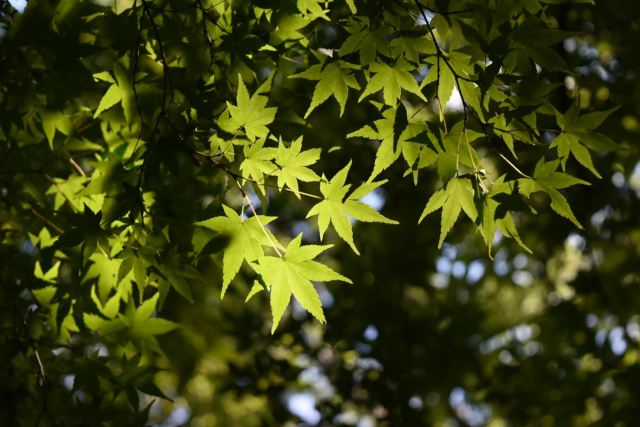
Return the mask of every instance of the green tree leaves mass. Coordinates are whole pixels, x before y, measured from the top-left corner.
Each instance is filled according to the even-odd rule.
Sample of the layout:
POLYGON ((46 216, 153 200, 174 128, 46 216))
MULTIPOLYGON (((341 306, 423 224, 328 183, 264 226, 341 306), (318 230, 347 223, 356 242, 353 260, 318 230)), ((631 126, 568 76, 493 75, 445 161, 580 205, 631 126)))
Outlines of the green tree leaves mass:
POLYGON ((581 170, 597 181, 605 174, 597 169, 600 153, 632 150, 597 130, 617 110, 584 111, 579 96, 571 105, 560 105, 553 95, 573 73, 558 51, 559 42, 583 34, 562 29, 551 12, 557 3, 594 3, 589 1, 401 1, 283 1, 149 0, 90 2, 33 0, 22 13, 3 2, 0 47, 0 166, 3 311, 20 320, 3 343, 21 375, 35 367, 28 391, 42 396, 19 404, 12 415, 26 424, 74 425, 96 408, 95 425, 145 425, 151 407, 141 407, 138 393, 169 399, 152 381, 161 368, 152 362, 164 355, 162 336, 182 327, 178 321, 165 318, 163 307, 178 297, 198 307, 203 286, 216 288, 215 310, 235 302, 224 295, 241 294, 248 304, 268 307, 272 316, 263 320, 275 335, 295 301, 323 325, 327 320, 321 297, 322 286, 358 286, 359 278, 343 274, 348 261, 331 258, 334 248, 346 244, 358 256, 371 250, 360 233, 362 222, 377 227, 437 227, 440 237, 431 244, 440 250, 459 226, 472 239, 484 240, 486 259, 493 259, 499 235, 513 239, 525 253, 536 250, 518 231, 521 219, 555 211, 555 220, 578 231, 586 227, 571 208, 574 186, 589 186, 581 170), (428 198, 406 197, 414 219, 404 221, 379 211, 387 184, 403 181, 428 198), (82 393, 81 410, 66 420, 47 398, 52 380, 67 375, 76 378, 69 390, 82 393), (63 363, 53 352, 43 360, 41 342, 72 352, 63 363), (341 129, 336 139, 323 139, 325 129, 341 129), (97 349, 81 357, 75 354, 89 347, 97 349))

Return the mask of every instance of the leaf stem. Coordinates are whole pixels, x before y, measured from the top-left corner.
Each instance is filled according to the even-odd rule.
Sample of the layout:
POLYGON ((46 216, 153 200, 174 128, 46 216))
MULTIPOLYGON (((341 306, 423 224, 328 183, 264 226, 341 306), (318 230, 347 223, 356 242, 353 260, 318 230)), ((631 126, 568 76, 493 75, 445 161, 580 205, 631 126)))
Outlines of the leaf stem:
POLYGON ((234 180, 238 186, 238 187, 243 195, 243 197, 248 203, 256 219, 262 230, 276 252, 281 259, 283 256, 271 238, 269 234, 264 226, 261 221, 250 199, 238 181, 234 177, 234 180))
POLYGON ((496 147, 494 145, 494 149, 499 156, 504 160, 518 173, 525 178, 531 179, 531 177, 525 174, 521 171, 510 161, 504 155, 498 151, 496 147))

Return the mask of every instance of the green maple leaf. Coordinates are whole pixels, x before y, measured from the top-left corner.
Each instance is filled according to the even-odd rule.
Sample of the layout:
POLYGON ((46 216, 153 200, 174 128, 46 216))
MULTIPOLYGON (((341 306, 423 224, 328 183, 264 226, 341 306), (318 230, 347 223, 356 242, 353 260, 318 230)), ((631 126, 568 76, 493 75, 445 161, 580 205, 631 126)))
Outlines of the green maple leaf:
POLYGON ((256 137, 264 138, 268 136, 269 131, 266 126, 274 121, 277 108, 273 107, 265 108, 269 99, 268 96, 262 95, 270 92, 273 78, 273 74, 264 82, 254 94, 250 97, 241 75, 239 73, 239 79, 237 95, 237 107, 228 102, 227 103, 231 116, 231 124, 234 129, 244 128, 248 138, 252 141, 255 141, 256 137))
POLYGON ((566 64, 560 55, 559 55, 552 49, 548 47, 535 45, 536 44, 527 43, 526 50, 527 55, 537 64, 546 69, 553 71, 560 71, 564 68, 566 68, 566 64))
POLYGON ((340 106, 340 117, 344 113, 349 87, 359 90, 361 89, 354 76, 349 71, 359 67, 341 60, 329 62, 326 55, 317 54, 316 56, 321 62, 298 74, 290 76, 288 78, 302 78, 310 80, 319 80, 314 91, 311 104, 304 117, 307 118, 316 107, 325 102, 332 94, 340 106))
POLYGON ((87 179, 82 177, 71 177, 66 180, 54 178, 56 184, 54 184, 44 193, 48 195, 50 194, 54 195, 54 208, 59 209, 63 204, 68 202, 74 210, 80 210, 84 204, 88 205, 94 210, 100 210, 104 199, 101 197, 96 197, 96 203, 92 203, 92 197, 85 197, 79 194, 84 188, 84 183, 86 183, 87 179))
POLYGON ((316 19, 321 18, 330 21, 329 17, 327 15, 328 9, 324 9, 320 6, 325 3, 324 1, 312 0, 297 0, 297 6, 303 17, 307 19, 312 21, 316 19))
POLYGON ((119 289, 107 302, 103 304, 98 297, 96 291, 96 286, 94 285, 91 290, 91 298, 101 314, 109 319, 114 319, 118 313, 120 309, 120 302, 122 299, 122 293, 119 289))
POLYGON ((250 145, 246 145, 243 147, 243 151, 245 158, 240 166, 240 170, 243 176, 254 180, 258 182, 258 186, 264 195, 265 193, 264 181, 265 174, 272 174, 278 169, 272 162, 276 154, 274 149, 270 148, 264 148, 265 139, 261 138, 250 145))
POLYGON ((355 5, 355 1, 353 0, 346 0, 347 3, 349 7, 352 14, 356 14, 357 12, 357 8, 355 5))
POLYGON ((383 109, 382 113, 383 119, 379 119, 374 122, 375 129, 368 125, 360 129, 347 135, 347 138, 360 137, 382 141, 377 151, 372 178, 376 176, 391 165, 400 156, 400 151, 396 148, 401 145, 401 134, 405 130, 408 123, 406 110, 403 104, 399 103, 398 108, 389 108, 383 109))
POLYGON ((92 298, 101 312, 107 319, 94 314, 84 313, 83 316, 85 325, 92 331, 100 331, 101 335, 106 335, 127 329, 132 340, 136 343, 142 343, 160 354, 163 353, 155 336, 167 333, 177 328, 179 324, 162 318, 152 317, 157 308, 160 293, 156 293, 153 297, 142 303, 138 309, 134 307, 132 298, 128 303, 124 314, 118 312, 120 295, 116 294, 103 306, 93 291, 92 298))
POLYGON ((366 204, 357 200, 365 196, 379 186, 384 184, 387 180, 376 182, 365 182, 344 200, 351 185, 344 185, 351 165, 350 161, 349 164, 339 172, 328 182, 324 176, 320 184, 320 189, 325 198, 322 202, 318 203, 309 211, 307 218, 318 215, 318 223, 321 240, 330 222, 340 237, 351 246, 355 253, 360 255, 353 241, 352 226, 347 215, 364 222, 377 222, 391 224, 398 224, 398 222, 387 218, 366 204))
POLYGON ((134 116, 135 108, 135 95, 130 85, 130 77, 127 70, 120 64, 116 64, 113 71, 117 78, 116 81, 108 71, 105 71, 92 75, 96 81, 101 80, 105 82, 112 83, 103 96, 94 114, 94 118, 96 118, 105 111, 111 108, 121 102, 126 119, 130 124, 134 116))
POLYGON ((541 27, 542 22, 537 16, 531 16, 522 21, 521 25, 513 32, 512 39, 510 43, 511 47, 518 49, 523 49, 532 60, 542 67, 554 71, 559 71, 566 67, 566 65, 562 58, 555 51, 548 47, 579 33, 558 30, 541 27))
POLYGON ((276 217, 260 216, 259 220, 254 216, 244 220, 232 209, 227 206, 222 205, 226 216, 215 217, 195 224, 218 232, 214 239, 222 240, 225 245, 223 259, 223 284, 221 298, 223 298, 229 283, 236 276, 245 258, 250 265, 255 261, 264 256, 263 246, 271 246, 273 242, 278 248, 282 248, 270 231, 262 228, 260 224, 265 225, 276 219, 276 217))
POLYGON ((42 228, 37 237, 32 233, 28 233, 31 241, 34 246, 38 246, 41 250, 53 246, 58 237, 59 236, 52 237, 48 229, 46 228, 42 228))
POLYGON ((432 82, 437 82, 438 86, 437 90, 441 113, 443 112, 452 95, 455 84, 455 77, 450 68, 439 58, 430 68, 427 76, 421 85, 423 87, 432 82))
POLYGON ((109 88, 105 94, 102 98, 97 109, 94 114, 94 118, 98 117, 102 112, 112 107, 116 104, 122 101, 122 92, 116 83, 114 82, 109 88))
POLYGON ((61 263, 59 261, 54 264, 45 274, 42 269, 39 261, 36 261, 34 276, 38 279, 45 281, 45 282, 55 284, 57 279, 60 266, 61 263))
POLYGON ((300 199, 298 181, 311 182, 318 181, 321 179, 314 171, 307 167, 317 162, 320 156, 321 149, 317 148, 309 150, 302 151, 302 137, 300 137, 292 143, 288 149, 280 138, 278 149, 273 149, 275 161, 280 168, 272 174, 278 177, 278 186, 283 189, 286 184, 300 199))
POLYGON ((514 137, 512 133, 507 131, 517 131, 516 122, 512 121, 507 124, 507 121, 504 114, 500 114, 493 117, 488 121, 494 125, 494 131, 505 143, 514 157, 514 158, 518 158, 515 151, 514 142, 514 137))
POLYGON ((479 86, 478 88, 473 82, 459 78, 458 83, 462 92, 462 97, 469 106, 474 109, 482 121, 485 121, 483 110, 481 104, 481 100, 483 99, 482 90, 479 86))
POLYGON ((422 133, 413 139, 413 141, 418 141, 422 147, 417 164, 417 169, 421 169, 427 167, 436 162, 438 171, 441 181, 445 184, 458 174, 458 168, 460 164, 472 169, 481 169, 480 160, 475 149, 471 145, 472 142, 483 136, 482 134, 468 129, 465 131, 463 122, 458 122, 445 134, 443 130, 433 124, 427 124, 427 129, 422 133))
POLYGON ((483 135, 477 132, 469 130, 465 131, 463 122, 457 122, 446 135, 441 135, 444 149, 439 155, 437 167, 441 179, 444 185, 458 173, 458 166, 461 164, 470 168, 480 168, 480 161, 475 149, 469 144, 473 141, 483 136, 483 135))
POLYGON ((392 108, 373 102, 382 112, 383 119, 379 119, 374 122, 375 130, 371 126, 367 125, 360 129, 347 135, 347 138, 360 137, 382 141, 377 151, 373 171, 370 179, 375 178, 379 174, 390 166, 403 154, 409 166, 412 166, 419 154, 418 143, 408 141, 425 130, 424 125, 413 123, 408 123, 407 111, 403 104, 399 103, 397 107, 392 108))
POLYGON ((597 151, 612 151, 621 149, 621 147, 615 144, 603 135, 593 132, 592 131, 601 125, 607 117, 618 109, 618 107, 606 111, 590 113, 582 116, 578 116, 579 110, 579 105, 576 101, 564 115, 556 111, 556 116, 558 124, 563 131, 551 143, 551 148, 557 147, 563 170, 565 170, 567 161, 571 153, 578 162, 591 171, 596 177, 601 178, 601 176, 594 167, 591 155, 588 148, 597 151))
POLYGON ((126 182, 127 174, 119 158, 115 155, 111 154, 108 159, 98 162, 89 163, 97 170, 93 173, 88 185, 78 194, 82 196, 87 196, 107 193, 114 194, 122 188, 122 183, 126 182))
POLYGON ((109 249, 108 232, 101 228, 102 211, 95 213, 85 205, 84 210, 84 215, 75 215, 74 219, 76 227, 67 231, 59 237, 54 246, 58 248, 70 248, 82 244, 81 251, 82 264, 85 265, 93 253, 98 249, 108 258, 109 249))
POLYGON ((56 129, 65 135, 69 136, 74 131, 74 127, 70 119, 64 115, 61 111, 51 110, 43 106, 40 106, 37 111, 41 119, 44 132, 49 142, 50 149, 53 149, 53 141, 56 133, 56 129))
MULTIPOLYGON (((186 280, 187 278, 198 279, 204 282, 206 281, 195 268, 183 262, 177 254, 167 257, 164 263, 156 266, 164 278, 160 280, 161 286, 160 285, 161 296, 160 305, 162 305, 170 287, 173 287, 177 292, 191 303, 194 302, 188 282, 186 280)), ((139 275, 137 279, 143 279, 139 275)), ((130 264, 133 268, 134 263, 130 264)))
POLYGON ((142 303, 138 309, 136 309, 134 314, 128 316, 129 324, 131 329, 130 333, 141 336, 148 335, 158 335, 166 333, 178 327, 180 324, 159 318, 151 317, 156 309, 159 296, 157 292, 153 297, 142 303))
POLYGON ((468 217, 475 221, 478 216, 474 200, 474 190, 470 179, 466 178, 453 178, 447 183, 445 187, 439 190, 431 196, 418 222, 419 223, 429 214, 441 208, 442 208, 442 216, 441 233, 438 248, 441 248, 443 242, 446 236, 457 220, 461 211, 464 210, 468 217))
POLYGON ((292 294, 302 306, 322 323, 326 322, 319 297, 311 281, 324 282, 334 280, 339 280, 352 283, 349 279, 337 273, 328 267, 312 260, 333 245, 313 245, 301 246, 301 233, 296 238, 291 241, 286 249, 286 253, 282 258, 267 256, 259 259, 261 277, 271 292, 270 296, 273 319, 272 334, 274 332, 290 300, 292 294))
POLYGON ((579 142, 579 137, 575 135, 566 133, 560 133, 553 141, 550 147, 552 148, 557 147, 558 152, 558 156, 561 160, 563 170, 565 170, 567 161, 571 153, 578 161, 578 162, 591 171, 596 177, 601 178, 601 176, 594 167, 591 155, 586 147, 579 142))
POLYGON ((387 37, 387 29, 380 26, 374 29, 369 25, 368 18, 357 17, 364 22, 351 21, 345 28, 351 35, 347 38, 341 46, 338 53, 340 57, 349 55, 355 52, 359 52, 361 65, 364 66, 369 64, 375 60, 377 53, 391 57, 390 43, 387 37))
MULTIPOLYGON (((40 305, 50 310, 51 315, 47 323, 54 333, 58 334, 62 340, 69 341, 71 337, 71 332, 80 332, 73 316, 73 306, 76 300, 72 300, 68 310, 60 310, 61 306, 65 303, 53 302, 55 296, 58 291, 58 287, 54 285, 50 285, 43 288, 32 290, 34 296, 40 305)), ((60 263, 57 263, 56 266, 52 267, 45 276, 54 271, 57 273, 60 263)))
POLYGON ((491 257, 492 244, 495 234, 497 228, 507 237, 513 238, 526 250, 531 253, 531 251, 522 241, 515 227, 513 220, 509 211, 512 210, 522 210, 526 205, 523 201, 513 194, 515 188, 514 181, 505 182, 506 175, 503 175, 494 183, 490 191, 482 196, 476 204, 478 211, 479 229, 484 238, 488 248, 489 256, 491 257))
POLYGON ((70 341, 71 337, 71 332, 80 332, 80 330, 73 315, 75 300, 72 300, 69 305, 68 310, 66 315, 64 315, 65 310, 64 307, 64 303, 55 303, 50 305, 51 315, 51 320, 56 319, 51 325, 54 333, 59 334, 60 338, 65 341, 70 341))
POLYGON ((403 54, 406 60, 414 64, 418 65, 420 61, 419 53, 425 53, 431 55, 436 55, 435 43, 422 31, 408 31, 404 30, 399 32, 400 36, 395 38, 390 42, 394 58, 403 54))
MULTIPOLYGON (((143 258, 130 249, 125 249, 118 257, 123 259, 118 269, 117 284, 118 284, 129 275, 130 272, 133 271, 133 277, 137 285, 139 292, 140 302, 142 302, 143 295, 147 280, 147 269, 143 258)), ((183 278, 172 279, 179 282, 176 288, 186 299, 192 302, 190 290, 183 278)), ((177 268, 173 269, 159 265, 158 268, 165 277, 169 276, 180 275, 175 273, 176 269, 179 272, 184 269, 177 268)))
POLYGON ((557 190, 562 189, 579 184, 590 185, 589 183, 564 173, 555 172, 561 160, 556 160, 546 163, 542 157, 535 167, 533 178, 523 178, 518 180, 520 193, 526 197, 528 197, 533 193, 541 191, 547 193, 551 199, 551 206, 554 211, 560 215, 568 219, 581 229, 584 229, 575 217, 568 203, 562 194, 557 190))
POLYGON ((91 297, 98 310, 102 316, 90 313, 83 313, 84 325, 92 331, 99 331, 102 336, 121 331, 126 328, 128 325, 119 318, 120 302, 122 298, 121 292, 119 291, 109 299, 106 303, 102 303, 97 295, 94 286, 91 292, 91 297))
POLYGON ((426 102, 428 101, 421 92, 417 82, 413 76, 408 72, 415 68, 402 59, 396 61, 393 67, 383 63, 375 62, 370 65, 369 69, 376 74, 372 77, 369 83, 359 99, 359 102, 369 95, 384 89, 384 100, 386 104, 392 107, 396 105, 401 93, 401 88, 413 93, 426 102))
POLYGON ((255 280, 251 290, 250 291, 245 300, 245 303, 249 301, 252 297, 264 289, 263 285, 257 280, 255 280))

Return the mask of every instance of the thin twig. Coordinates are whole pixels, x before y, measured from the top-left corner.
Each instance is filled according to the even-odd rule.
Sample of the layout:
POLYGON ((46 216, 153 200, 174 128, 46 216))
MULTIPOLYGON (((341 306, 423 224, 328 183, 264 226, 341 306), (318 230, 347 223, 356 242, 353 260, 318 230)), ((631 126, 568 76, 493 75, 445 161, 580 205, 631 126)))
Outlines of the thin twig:
POLYGON ((531 179, 531 177, 527 175, 522 172, 510 161, 501 153, 499 152, 495 146, 494 145, 494 149, 499 156, 504 160, 518 173, 525 178, 527 178, 531 179))
POLYGON ((14 193, 18 198, 21 202, 29 206, 34 215, 35 215, 60 234, 64 234, 64 231, 45 216, 37 211, 30 203, 19 194, 19 192, 12 188, 6 181, 5 183, 6 188, 14 193))
MULTIPOLYGON (((446 58, 439 45, 436 39, 432 28, 424 12, 424 9, 431 10, 415 0, 413 1, 421 12, 426 25, 435 45, 438 59, 438 73, 440 69, 440 59, 442 59, 452 73, 463 104, 464 116, 464 125, 466 131, 466 123, 468 119, 468 111, 472 114, 480 124, 485 135, 496 151, 517 173, 526 178, 531 178, 518 169, 515 165, 499 152, 491 140, 486 129, 487 124, 482 120, 468 104, 465 99, 459 81, 460 79, 478 83, 478 82, 460 76, 446 58)), ((462 14, 462 11, 457 12, 462 14)))
POLYGON ((83 178, 87 178, 87 176, 84 171, 77 163, 73 158, 69 158, 70 163, 73 165, 83 178))

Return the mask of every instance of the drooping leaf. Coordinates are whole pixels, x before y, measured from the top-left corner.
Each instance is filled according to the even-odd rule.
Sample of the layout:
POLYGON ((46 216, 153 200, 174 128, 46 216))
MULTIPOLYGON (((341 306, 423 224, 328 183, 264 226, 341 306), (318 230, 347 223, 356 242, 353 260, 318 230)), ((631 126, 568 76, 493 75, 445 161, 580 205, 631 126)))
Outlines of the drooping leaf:
POLYGON ((449 181, 444 188, 439 190, 431 196, 419 220, 419 224, 429 214, 439 209, 442 209, 442 222, 440 239, 437 247, 440 248, 446 236, 457 220, 462 209, 472 221, 476 220, 478 214, 474 202, 474 190, 470 179, 466 178, 454 178, 449 181))
POLYGON ((555 160, 547 163, 542 157, 536 166, 533 178, 522 178, 518 180, 520 193, 527 197, 533 193, 541 191, 546 193, 550 196, 552 209, 557 213, 573 222, 578 228, 583 229, 582 225, 578 221, 571 210, 569 205, 564 197, 558 190, 566 188, 577 184, 590 185, 589 183, 564 173, 555 172, 561 160, 555 160))
POLYGON ((283 257, 263 257, 259 259, 260 271, 262 278, 269 288, 271 293, 271 303, 273 318, 272 334, 274 333, 289 302, 292 294, 302 306, 321 322, 326 323, 319 297, 311 281, 325 282, 335 280, 339 280, 352 283, 349 279, 337 273, 328 267, 313 260, 318 255, 333 245, 319 246, 313 245, 301 246, 301 240, 302 234, 300 234, 290 242, 283 257))
POLYGON ((496 229, 499 229, 505 236, 515 239, 526 251, 531 252, 529 248, 522 242, 513 222, 510 211, 522 210, 526 205, 514 194, 516 181, 505 181, 506 175, 502 175, 493 185, 488 193, 484 194, 476 198, 476 205, 478 212, 477 223, 487 245, 490 257, 496 229))
POLYGON ((578 117, 577 102, 564 115, 556 111, 556 116, 558 124, 563 131, 552 141, 551 148, 557 148, 558 152, 558 156, 561 160, 563 170, 565 170, 569 154, 572 154, 578 162, 591 171, 596 177, 601 178, 601 176, 595 169, 591 155, 587 147, 597 151, 612 151, 621 149, 621 147, 614 144, 604 136, 592 131, 601 125, 608 116, 618 109, 618 106, 608 111, 591 113, 578 117))
POLYGON ((247 219, 243 219, 232 209, 223 204, 225 216, 216 217, 196 223, 219 233, 217 238, 221 238, 228 242, 224 247, 223 266, 223 281, 221 298, 223 298, 229 284, 239 271, 243 261, 245 258, 250 265, 265 255, 262 246, 270 246, 274 243, 280 250, 282 247, 270 231, 264 227, 277 217, 261 216, 253 216, 247 219))

